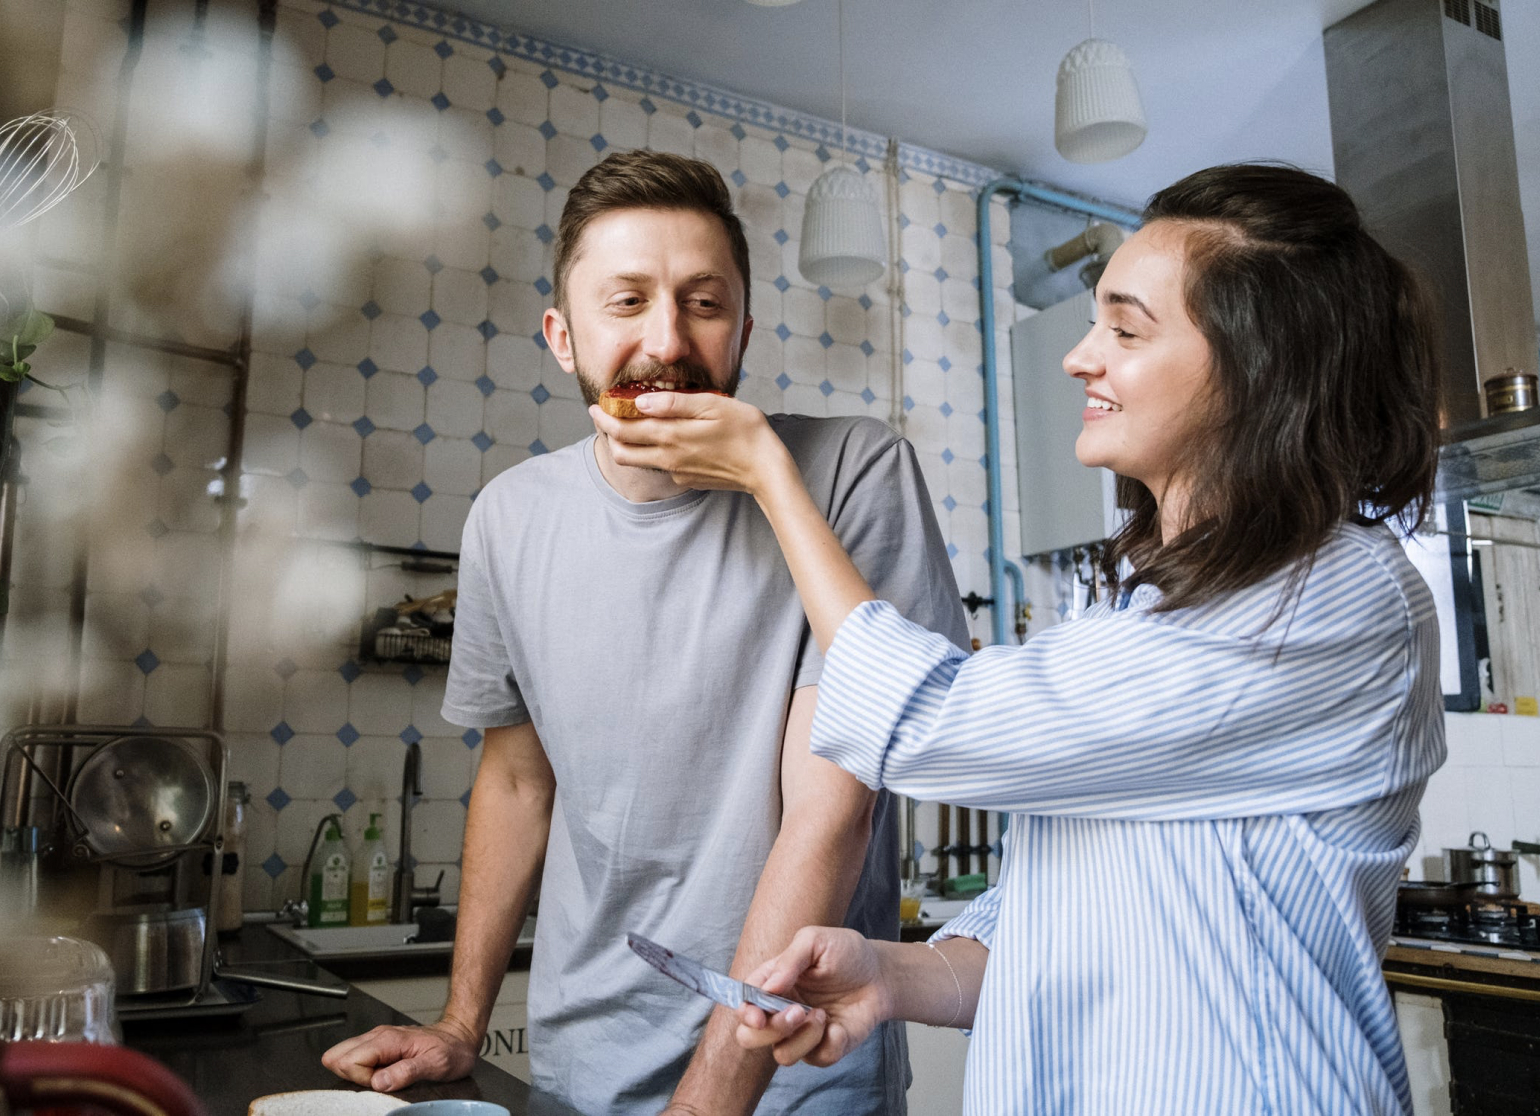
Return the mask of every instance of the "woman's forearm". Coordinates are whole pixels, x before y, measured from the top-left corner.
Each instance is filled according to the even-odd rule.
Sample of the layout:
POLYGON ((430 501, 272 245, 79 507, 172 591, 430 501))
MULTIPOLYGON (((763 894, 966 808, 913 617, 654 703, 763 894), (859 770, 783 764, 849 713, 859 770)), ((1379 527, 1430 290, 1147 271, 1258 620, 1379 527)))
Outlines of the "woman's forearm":
POLYGON ((888 998, 889 1017, 941 1027, 972 1027, 989 952, 982 943, 972 938, 954 937, 935 944, 884 942, 875 942, 888 998))
POLYGON ((794 460, 786 453, 774 472, 754 495, 774 530, 803 603, 814 637, 826 654, 840 626, 854 608, 876 596, 809 495, 794 460))

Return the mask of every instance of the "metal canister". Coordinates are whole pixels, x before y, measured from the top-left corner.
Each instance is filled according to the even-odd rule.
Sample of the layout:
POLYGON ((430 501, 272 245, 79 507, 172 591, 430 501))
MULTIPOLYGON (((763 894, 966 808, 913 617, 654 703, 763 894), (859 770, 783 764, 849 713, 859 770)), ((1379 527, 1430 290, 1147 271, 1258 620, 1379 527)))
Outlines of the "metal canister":
POLYGON ((1540 382, 1535 375, 1520 372, 1509 368, 1505 373, 1486 380, 1484 386, 1489 416, 1530 410, 1537 405, 1537 386, 1540 382))

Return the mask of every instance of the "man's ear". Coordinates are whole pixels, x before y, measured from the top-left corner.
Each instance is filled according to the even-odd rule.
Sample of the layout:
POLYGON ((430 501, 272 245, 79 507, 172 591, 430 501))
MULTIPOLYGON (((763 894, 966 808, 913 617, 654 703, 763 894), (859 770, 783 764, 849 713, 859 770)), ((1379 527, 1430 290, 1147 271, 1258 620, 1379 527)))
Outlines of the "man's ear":
POLYGON ((564 371, 569 374, 575 374, 575 361, 570 331, 565 318, 561 311, 553 307, 545 310, 542 322, 543 335, 549 348, 564 371))

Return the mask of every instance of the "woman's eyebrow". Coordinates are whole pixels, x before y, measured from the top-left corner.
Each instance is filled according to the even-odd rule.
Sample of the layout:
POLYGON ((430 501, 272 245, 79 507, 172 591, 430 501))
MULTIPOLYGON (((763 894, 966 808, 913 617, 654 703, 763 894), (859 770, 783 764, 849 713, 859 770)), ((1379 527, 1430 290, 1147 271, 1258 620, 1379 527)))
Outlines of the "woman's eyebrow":
POLYGON ((1125 305, 1134 307, 1152 322, 1158 323, 1158 319, 1143 301, 1133 294, 1117 291, 1102 292, 1098 290, 1093 294, 1096 299, 1109 305, 1125 305))

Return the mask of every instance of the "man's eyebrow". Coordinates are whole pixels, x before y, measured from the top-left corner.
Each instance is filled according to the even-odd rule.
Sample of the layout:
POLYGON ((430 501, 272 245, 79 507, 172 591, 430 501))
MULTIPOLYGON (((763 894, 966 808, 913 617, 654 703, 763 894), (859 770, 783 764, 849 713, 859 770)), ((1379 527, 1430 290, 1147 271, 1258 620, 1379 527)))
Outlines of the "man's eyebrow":
POLYGON ((1136 296, 1125 292, 1109 291, 1104 294, 1098 293, 1098 297, 1110 305, 1128 305, 1137 309, 1153 322, 1158 322, 1157 318, 1150 310, 1144 302, 1136 296))
MULTIPOLYGON (((626 286, 651 286, 655 281, 655 277, 645 273, 616 273, 607 277, 607 282, 626 286)), ((726 282, 726 277, 723 273, 704 271, 690 276, 685 281, 690 284, 713 281, 726 282)))

